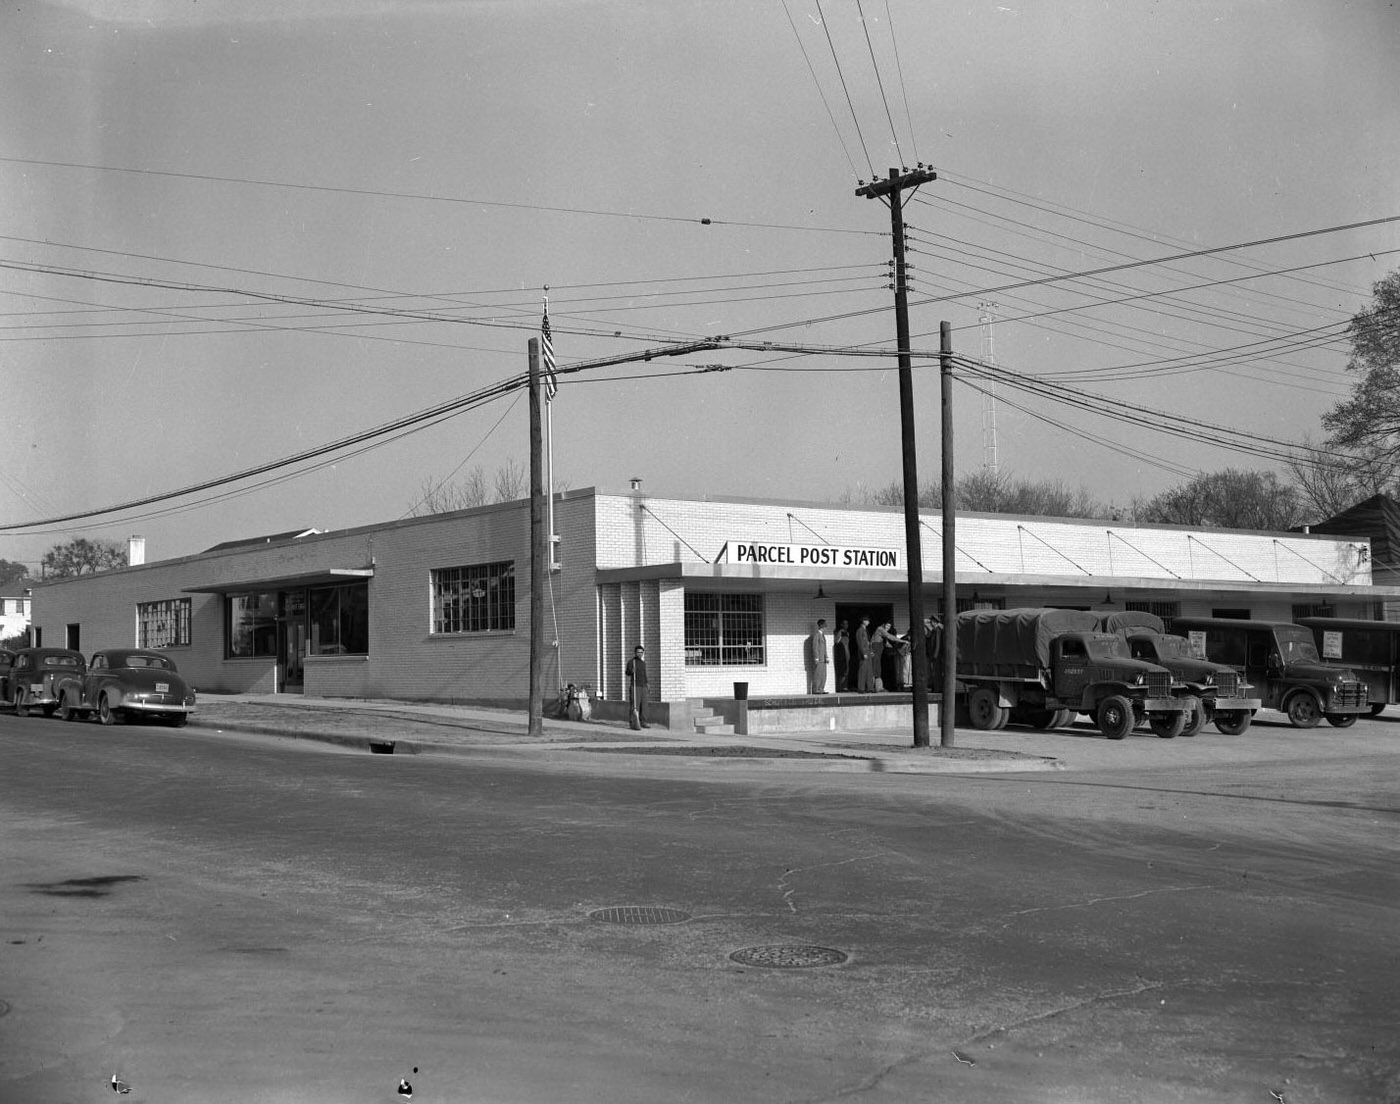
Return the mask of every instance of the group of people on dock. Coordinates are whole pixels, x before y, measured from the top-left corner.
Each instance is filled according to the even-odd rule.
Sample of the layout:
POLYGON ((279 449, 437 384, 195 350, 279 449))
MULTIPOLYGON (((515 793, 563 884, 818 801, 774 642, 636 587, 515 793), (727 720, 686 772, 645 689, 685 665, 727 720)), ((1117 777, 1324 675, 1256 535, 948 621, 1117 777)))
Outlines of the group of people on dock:
MULTIPOLYGON (((830 658, 835 670, 835 693, 851 693, 898 692, 913 689, 911 633, 896 634, 891 621, 884 620, 871 629, 871 617, 861 616, 853 635, 846 620, 839 622, 830 649, 830 658)), ((809 646, 809 694, 826 693, 828 655, 825 619, 818 619, 811 635, 809 646)), ((941 644, 941 626, 936 618, 926 617, 923 626, 925 651, 931 666, 941 644)))

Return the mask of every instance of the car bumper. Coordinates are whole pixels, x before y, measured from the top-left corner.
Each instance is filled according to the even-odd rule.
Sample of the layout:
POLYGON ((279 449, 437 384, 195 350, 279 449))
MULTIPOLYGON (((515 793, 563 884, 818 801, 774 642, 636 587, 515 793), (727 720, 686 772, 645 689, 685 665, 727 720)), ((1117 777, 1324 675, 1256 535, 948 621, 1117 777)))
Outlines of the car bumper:
POLYGON ((1194 710, 1197 699, 1190 697, 1179 698, 1173 697, 1166 698, 1146 698, 1141 700, 1140 706, 1143 711, 1148 713, 1167 712, 1189 712, 1194 710))
POLYGON ((124 700, 114 708, 133 712, 156 713, 166 715, 189 715, 195 712, 195 706, 181 703, 167 703, 124 700))

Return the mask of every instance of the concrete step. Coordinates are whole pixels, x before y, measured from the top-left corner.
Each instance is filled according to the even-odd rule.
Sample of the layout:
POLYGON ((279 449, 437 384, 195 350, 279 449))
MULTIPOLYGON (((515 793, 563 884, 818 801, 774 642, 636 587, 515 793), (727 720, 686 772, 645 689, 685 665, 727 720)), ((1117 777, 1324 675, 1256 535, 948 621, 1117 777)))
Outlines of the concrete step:
POLYGON ((707 710, 708 715, 702 716, 697 715, 694 719, 694 730, 704 735, 727 734, 732 734, 734 730, 733 725, 725 722, 722 717, 714 715, 713 711, 707 710))

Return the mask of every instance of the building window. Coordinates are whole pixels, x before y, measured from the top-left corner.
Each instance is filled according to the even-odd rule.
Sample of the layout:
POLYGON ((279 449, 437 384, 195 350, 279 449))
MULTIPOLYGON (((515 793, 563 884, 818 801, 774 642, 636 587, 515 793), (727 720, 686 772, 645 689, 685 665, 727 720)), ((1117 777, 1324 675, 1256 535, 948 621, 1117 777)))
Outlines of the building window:
POLYGON ((146 649, 159 649, 177 646, 187 646, 191 644, 191 615, 192 601, 189 597, 137 604, 137 646, 146 649))
POLYGON ((367 654, 369 649, 368 622, 368 583, 354 583, 309 590, 309 631, 308 654, 316 655, 367 654))
POLYGON ((757 594, 723 594, 687 592, 685 596, 685 661, 688 666, 709 666, 762 665, 765 661, 765 637, 763 597, 757 594))
POLYGON ((1292 609, 1292 620, 1296 622, 1305 617, 1336 617, 1335 608, 1329 604, 1293 604, 1292 609))
MULTIPOLYGON (((975 595, 969 599, 958 595, 956 599, 956 608, 958 613, 967 612, 973 610, 1003 610, 1007 607, 1005 597, 991 598, 986 598, 975 595)), ((941 596, 940 598, 940 612, 941 610, 941 596)))
POLYGON ((227 655, 234 658, 277 656, 277 634, 278 592, 271 591, 242 594, 230 594, 226 600, 226 623, 228 631, 227 655))
POLYGON ((515 584, 514 561, 503 561, 495 563, 432 570, 432 633, 437 634, 451 634, 515 630, 515 584))
POLYGON ((1173 601, 1131 601, 1125 601, 1124 606, 1126 611, 1144 612, 1154 615, 1162 621, 1166 632, 1170 633, 1175 619, 1180 616, 1180 603, 1173 601))

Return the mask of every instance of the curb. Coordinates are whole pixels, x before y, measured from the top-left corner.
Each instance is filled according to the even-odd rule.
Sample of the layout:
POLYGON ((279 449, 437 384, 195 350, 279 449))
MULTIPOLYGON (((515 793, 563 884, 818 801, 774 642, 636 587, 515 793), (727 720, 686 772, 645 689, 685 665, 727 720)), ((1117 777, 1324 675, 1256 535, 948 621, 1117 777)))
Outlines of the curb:
POLYGON ((634 766, 639 759, 662 759, 690 768, 704 768, 801 771, 811 773, 877 773, 900 774, 1030 772, 1066 769, 1063 761, 1049 757, 1035 759, 1003 758, 937 760, 899 755, 864 754, 853 749, 771 748, 772 756, 757 754, 745 756, 705 754, 706 749, 720 749, 727 745, 668 745, 673 748, 693 746, 697 753, 690 756, 679 750, 658 752, 657 745, 556 743, 544 747, 526 748, 496 744, 467 746, 316 731, 292 731, 265 724, 211 723, 208 727, 217 732, 236 732, 323 743, 371 754, 420 755, 424 754, 509 756, 516 757, 603 754, 621 758, 634 766))

